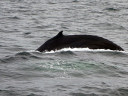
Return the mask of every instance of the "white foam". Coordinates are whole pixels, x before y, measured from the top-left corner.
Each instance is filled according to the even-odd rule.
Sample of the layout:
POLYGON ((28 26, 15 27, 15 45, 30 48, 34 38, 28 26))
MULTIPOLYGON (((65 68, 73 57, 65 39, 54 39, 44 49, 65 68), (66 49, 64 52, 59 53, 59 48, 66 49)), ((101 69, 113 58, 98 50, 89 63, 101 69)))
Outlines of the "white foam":
MULTIPOLYGON (((96 49, 82 48, 64 48, 59 50, 53 51, 54 50, 50 51, 46 51, 45 53, 51 53, 64 52, 70 51, 75 52, 83 51, 92 52, 119 52, 128 54, 128 51, 120 51, 116 50, 104 49, 96 49)), ((38 52, 41 53, 39 51, 31 50, 27 51, 28 52, 38 52)))
POLYGON ((59 50, 53 51, 53 50, 48 52, 48 51, 44 53, 50 53, 63 52, 71 51, 76 52, 81 51, 94 52, 120 52, 127 53, 125 51, 121 51, 113 50, 115 51, 108 49, 96 49, 82 48, 64 48, 59 50))

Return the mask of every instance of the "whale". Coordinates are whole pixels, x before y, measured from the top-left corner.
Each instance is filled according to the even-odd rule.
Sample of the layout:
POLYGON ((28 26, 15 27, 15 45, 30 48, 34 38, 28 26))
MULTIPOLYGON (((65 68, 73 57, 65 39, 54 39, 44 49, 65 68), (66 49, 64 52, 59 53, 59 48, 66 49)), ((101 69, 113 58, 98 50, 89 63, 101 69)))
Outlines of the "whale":
POLYGON ((105 50, 107 49, 120 51, 124 51, 125 50, 118 45, 109 40, 102 37, 101 37, 94 35, 63 35, 63 31, 60 31, 57 35, 47 41, 38 48, 36 50, 40 52, 52 51, 52 50, 54 51, 59 50, 65 48, 82 48, 97 49, 105 49, 105 50))

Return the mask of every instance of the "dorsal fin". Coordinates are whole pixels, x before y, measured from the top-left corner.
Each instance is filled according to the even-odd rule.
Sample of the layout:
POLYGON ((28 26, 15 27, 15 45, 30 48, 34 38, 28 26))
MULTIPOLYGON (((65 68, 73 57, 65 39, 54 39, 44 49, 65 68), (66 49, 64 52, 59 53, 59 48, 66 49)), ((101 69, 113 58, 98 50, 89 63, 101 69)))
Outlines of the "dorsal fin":
POLYGON ((55 38, 59 38, 63 36, 63 31, 60 31, 55 37, 55 38))

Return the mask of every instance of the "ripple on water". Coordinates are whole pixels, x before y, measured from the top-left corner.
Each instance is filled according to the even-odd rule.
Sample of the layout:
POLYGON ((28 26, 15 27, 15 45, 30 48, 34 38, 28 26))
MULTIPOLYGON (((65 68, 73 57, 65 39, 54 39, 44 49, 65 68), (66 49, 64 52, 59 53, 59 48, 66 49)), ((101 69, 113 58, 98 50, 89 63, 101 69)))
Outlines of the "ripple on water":
POLYGON ((12 90, 8 89, 10 90, 0 90, 0 96, 42 96, 42 95, 37 94, 33 92, 25 92, 24 90, 20 90, 19 92, 19 90, 15 90, 11 89, 12 90), (23 95, 21 95, 21 94, 22 94, 23 95))
POLYGON ((120 9, 115 8, 111 7, 110 8, 106 8, 103 10, 112 11, 120 11, 120 9))
POLYGON ((8 17, 8 19, 13 20, 20 20, 20 17, 16 16, 12 16, 14 17, 8 17))
POLYGON ((122 96, 127 96, 128 94, 128 87, 126 88, 120 88, 117 90, 120 94, 122 96))
POLYGON ((83 93, 79 92, 77 93, 73 92, 75 93, 70 93, 70 95, 75 96, 100 96, 94 93, 89 93, 91 94, 87 93, 83 93))
POLYGON ((79 90, 79 91, 83 91, 84 92, 77 92, 77 91, 75 92, 70 93, 70 95, 75 96, 127 96, 128 92, 128 88, 124 88, 114 89, 114 90, 110 88, 105 88, 91 87, 87 87, 87 89, 83 89, 79 90), (83 90, 87 90, 85 91, 83 90))
POLYGON ((16 96, 20 95, 20 94, 12 90, 0 90, 0 95, 3 96, 16 96))

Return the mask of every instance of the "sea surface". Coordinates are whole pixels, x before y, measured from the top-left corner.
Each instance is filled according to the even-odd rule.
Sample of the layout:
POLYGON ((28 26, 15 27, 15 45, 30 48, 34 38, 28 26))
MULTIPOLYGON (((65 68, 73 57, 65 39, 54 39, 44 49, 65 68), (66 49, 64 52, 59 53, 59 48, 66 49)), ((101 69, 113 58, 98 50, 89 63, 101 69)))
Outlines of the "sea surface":
POLYGON ((0 96, 128 96, 128 0, 0 0, 0 96), (41 53, 36 51, 35 50, 46 41, 51 38, 55 36, 60 30, 64 30, 63 35, 73 35, 80 34, 95 35, 103 37, 112 41, 117 44, 121 46, 125 51, 117 51, 107 50, 101 49, 93 50, 86 48, 81 49, 73 48, 75 49, 68 48, 56 51, 46 52, 41 53))

